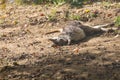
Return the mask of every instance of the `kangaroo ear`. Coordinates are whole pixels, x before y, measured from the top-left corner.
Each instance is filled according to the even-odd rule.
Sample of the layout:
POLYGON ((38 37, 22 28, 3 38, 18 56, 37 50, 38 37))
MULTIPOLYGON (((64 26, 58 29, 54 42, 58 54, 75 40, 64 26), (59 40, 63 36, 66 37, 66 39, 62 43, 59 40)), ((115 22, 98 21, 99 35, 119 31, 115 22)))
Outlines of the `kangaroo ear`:
POLYGON ((53 42, 56 40, 54 39, 50 38, 52 39, 47 39, 53 42))
POLYGON ((58 38, 59 37, 56 37, 52 38, 47 39, 53 42, 56 42, 58 38))

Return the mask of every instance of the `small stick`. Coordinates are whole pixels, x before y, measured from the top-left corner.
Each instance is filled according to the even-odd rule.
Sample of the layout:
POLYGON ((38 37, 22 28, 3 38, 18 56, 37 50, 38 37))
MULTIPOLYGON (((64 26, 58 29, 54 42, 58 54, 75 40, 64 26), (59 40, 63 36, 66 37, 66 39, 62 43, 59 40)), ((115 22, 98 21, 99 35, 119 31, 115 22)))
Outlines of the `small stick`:
POLYGON ((57 29, 59 30, 55 30, 50 32, 45 33, 45 35, 54 33, 61 32, 62 32, 62 29, 57 29))

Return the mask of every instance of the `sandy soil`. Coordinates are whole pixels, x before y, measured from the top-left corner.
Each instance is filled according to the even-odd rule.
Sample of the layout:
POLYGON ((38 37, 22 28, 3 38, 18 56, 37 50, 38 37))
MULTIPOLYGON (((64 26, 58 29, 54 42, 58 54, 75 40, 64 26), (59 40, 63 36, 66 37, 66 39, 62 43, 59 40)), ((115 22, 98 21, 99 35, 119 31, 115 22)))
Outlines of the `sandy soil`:
MULTIPOLYGON (((49 38, 58 35, 59 33, 47 35, 44 34, 55 29, 58 29, 65 26, 63 25, 69 20, 64 17, 66 12, 70 10, 70 13, 78 14, 82 16, 85 16, 89 14, 89 12, 85 14, 84 11, 89 10, 90 10, 90 13, 95 12, 97 11, 98 13, 97 17, 90 17, 86 20, 82 19, 86 24, 95 25, 107 23, 112 22, 115 18, 116 16, 120 16, 120 3, 107 4, 97 3, 93 3, 95 4, 88 5, 84 5, 83 8, 71 8, 67 4, 62 6, 56 7, 52 5, 45 7, 47 6, 38 6, 40 5, 33 6, 27 5, 29 6, 23 6, 9 5, 6 10, 0 11, 0 13, 7 16, 4 23, 0 25, 0 80, 95 80, 119 80, 120 78, 120 37, 116 31, 111 32, 107 32, 103 34, 99 35, 99 34, 91 36, 80 42, 75 44, 63 46, 50 47, 52 43, 47 39, 49 38), (56 16, 54 20, 48 20, 45 15, 49 14, 53 14, 54 10, 56 10, 56 16)), ((114 25, 111 27, 115 27, 114 25)))

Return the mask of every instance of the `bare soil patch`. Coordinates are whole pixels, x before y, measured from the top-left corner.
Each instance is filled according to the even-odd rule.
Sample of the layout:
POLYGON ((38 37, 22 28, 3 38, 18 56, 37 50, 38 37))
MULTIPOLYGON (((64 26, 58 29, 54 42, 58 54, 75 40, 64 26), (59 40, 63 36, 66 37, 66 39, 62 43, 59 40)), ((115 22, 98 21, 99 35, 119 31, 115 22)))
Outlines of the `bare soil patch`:
MULTIPOLYGON (((65 46, 61 46, 51 47, 50 46, 52 43, 46 39, 54 36, 58 34, 59 33, 55 34, 45 35, 45 33, 50 31, 51 30, 61 28, 66 23, 67 19, 61 18, 67 12, 65 11, 70 11, 70 13, 81 14, 81 16, 86 9, 91 11, 92 12, 96 11, 100 14, 96 17, 91 17, 86 20, 82 20, 86 23, 92 25, 102 24, 112 22, 115 18, 116 16, 120 16, 120 3, 115 3, 107 5, 99 3, 95 3, 91 5, 86 5, 85 4, 83 8, 71 8, 67 5, 64 5, 56 8, 58 14, 57 19, 56 19, 52 21, 48 21, 43 14, 49 13, 54 9, 53 7, 55 6, 50 6, 46 8, 46 6, 38 6, 40 5, 32 6, 28 5, 24 6, 18 6, 14 5, 7 7, 7 11, 3 11, 2 14, 10 15, 6 18, 6 23, 0 25, 0 80, 95 80, 119 80, 120 78, 120 36, 115 36, 118 34, 115 32, 111 32, 100 35, 91 36, 80 42, 79 43, 65 46)), ((116 26, 111 26, 114 27, 116 26)))

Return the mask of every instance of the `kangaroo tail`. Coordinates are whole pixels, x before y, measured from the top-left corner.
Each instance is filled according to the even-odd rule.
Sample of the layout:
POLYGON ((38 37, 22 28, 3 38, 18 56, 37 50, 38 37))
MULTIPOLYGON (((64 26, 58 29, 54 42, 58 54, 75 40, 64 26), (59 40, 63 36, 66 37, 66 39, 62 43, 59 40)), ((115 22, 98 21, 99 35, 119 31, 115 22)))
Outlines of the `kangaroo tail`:
POLYGON ((114 25, 114 22, 110 23, 109 23, 101 25, 93 26, 93 28, 99 28, 97 29, 102 28, 107 28, 105 27, 114 25))

